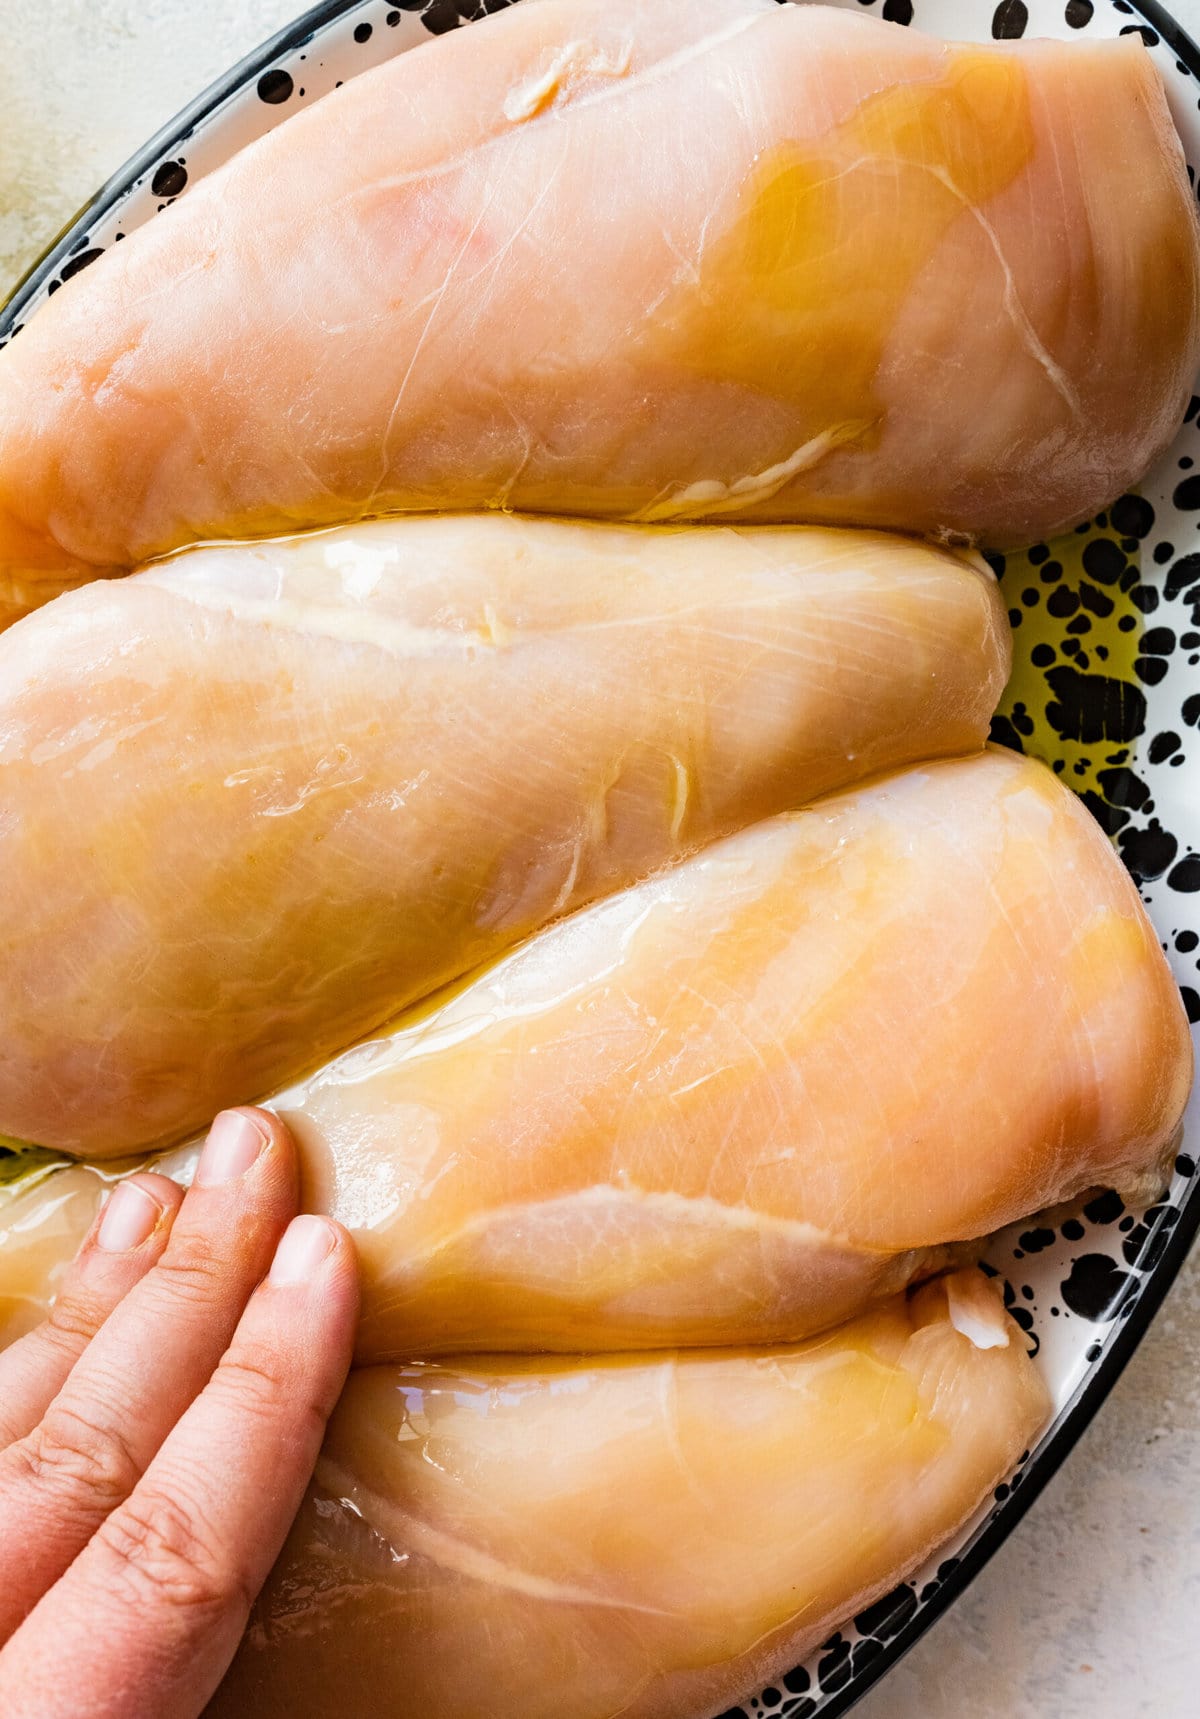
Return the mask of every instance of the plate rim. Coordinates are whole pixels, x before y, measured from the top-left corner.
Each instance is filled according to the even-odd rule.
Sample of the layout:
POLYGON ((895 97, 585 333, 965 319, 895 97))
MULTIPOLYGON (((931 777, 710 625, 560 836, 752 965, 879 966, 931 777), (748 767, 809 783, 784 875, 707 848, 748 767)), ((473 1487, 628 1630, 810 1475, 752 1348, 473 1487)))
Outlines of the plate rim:
POLYGON ((272 66, 273 60, 306 46, 320 30, 370 3, 370 0, 320 0, 246 54, 200 92, 160 128, 97 188, 0 300, 0 342, 11 337, 23 311, 45 282, 88 234, 95 220, 106 215, 164 154, 172 154, 215 109, 272 66))
MULTIPOLYGON (((945 1615, 1006 1542, 1086 1432, 1135 1353, 1170 1290, 1200 1230, 1200 1181, 1198 1177, 1184 1195, 1158 1257, 1122 1310, 1121 1327, 1107 1338, 1105 1353, 1084 1376, 1058 1416, 1056 1428, 1035 1448, 1020 1470, 1020 1480, 977 1533, 917 1612, 880 1646, 879 1652, 853 1672, 844 1688, 821 1696, 817 1719, 842 1719, 945 1615)), ((274 61, 305 46, 320 31, 369 4, 372 0, 320 0, 243 56, 162 126, 95 191, 17 281, 0 304, 0 344, 11 337, 25 309, 46 281, 87 237, 94 222, 107 214, 162 157, 172 154, 214 110, 271 67, 274 61)), ((1159 0, 1108 0, 1109 5, 1149 24, 1200 86, 1200 47, 1159 0)))
MULTIPOLYGON (((1154 1266, 1147 1272, 1116 1335, 1110 1337, 1105 1354, 1081 1380, 1059 1416, 1059 1425, 1033 1452, 1020 1470, 1020 1482, 985 1524, 913 1618, 892 1636, 842 1691, 827 1696, 814 1719, 841 1719, 888 1670, 892 1669, 964 1593, 1020 1523, 1087 1430, 1136 1351, 1174 1283, 1200 1228, 1200 1183, 1195 1181, 1178 1209, 1180 1214, 1154 1266)), ((1200 78, 1200 51, 1189 43, 1197 59, 1193 69, 1200 78)), ((1137 9, 1156 27, 1145 6, 1137 9)))

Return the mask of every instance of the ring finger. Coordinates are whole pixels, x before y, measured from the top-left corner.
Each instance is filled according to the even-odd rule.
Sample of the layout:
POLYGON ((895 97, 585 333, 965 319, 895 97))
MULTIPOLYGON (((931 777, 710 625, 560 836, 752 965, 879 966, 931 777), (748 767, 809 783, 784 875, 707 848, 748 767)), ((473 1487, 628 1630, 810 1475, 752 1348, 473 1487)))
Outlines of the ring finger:
POLYGON ((124 1180, 113 1189, 84 1240, 45 1321, 0 1353, 0 1450, 27 1434, 36 1426, 100 1327, 127 1293, 161 1257, 184 1190, 166 1177, 144 1173, 124 1180))

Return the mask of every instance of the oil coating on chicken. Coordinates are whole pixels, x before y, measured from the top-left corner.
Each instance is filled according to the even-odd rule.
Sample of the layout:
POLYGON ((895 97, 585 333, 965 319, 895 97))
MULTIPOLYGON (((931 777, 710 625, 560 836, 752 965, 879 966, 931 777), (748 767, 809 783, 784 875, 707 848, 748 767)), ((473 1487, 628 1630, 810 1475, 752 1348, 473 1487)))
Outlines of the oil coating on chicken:
POLYGON ((221 1105, 255 1099, 322 1062, 398 1010, 580 904, 618 889, 734 829, 885 767, 981 746, 1008 671, 1010 636, 995 581, 983 564, 913 541, 823 529, 626 528, 491 515, 389 521, 257 546, 198 549, 146 574, 73 592, 0 639, 0 1021, 0 1134, 89 1156, 116 1156, 204 1125, 221 1105))
POLYGON ((1161 82, 1142 41, 957 45, 843 10, 751 0, 545 0, 509 10, 357 77, 250 146, 60 289, 0 356, 0 617, 13 618, 65 586, 205 538, 265 535, 395 510, 499 507, 663 520, 724 516, 878 525, 1006 543, 1033 541, 1095 511, 1139 478, 1179 426, 1199 356, 1197 218, 1161 82))
POLYGON ((799 1348, 540 1361, 505 1357, 354 1372, 319 1461, 314 1487, 252 1617, 242 1648, 209 1713, 216 1719, 325 1719, 332 1712, 444 1713, 458 1719, 682 1719, 715 1713, 797 1662, 841 1620, 885 1593, 970 1516, 1033 1441, 1048 1415, 1047 1392, 993 1286, 973 1270, 937 1282, 799 1348))
MULTIPOLYGON (((485 1350, 591 1350, 790 1341, 846 1318, 1011 1221, 1099 1186, 1116 1186, 1135 1207, 1158 1195, 1190 1083, 1192 1054, 1183 1004, 1133 884, 1085 807, 1043 766, 994 748, 973 759, 921 765, 757 825, 537 935, 439 1005, 352 1050, 274 1102, 300 1142, 306 1203, 351 1227, 365 1273, 359 1361, 485 1350)), ((96 1208, 103 1181, 80 1165, 0 1201, 0 1296, 25 1318, 52 1293, 51 1269, 96 1208)))

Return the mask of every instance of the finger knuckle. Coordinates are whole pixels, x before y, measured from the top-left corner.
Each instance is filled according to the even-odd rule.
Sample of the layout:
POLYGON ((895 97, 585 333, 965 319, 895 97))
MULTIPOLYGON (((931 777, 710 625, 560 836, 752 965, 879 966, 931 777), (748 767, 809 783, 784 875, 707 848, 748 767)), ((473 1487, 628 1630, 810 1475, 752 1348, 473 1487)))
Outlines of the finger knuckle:
POLYGON ((335 1390, 316 1394, 289 1352, 239 1339, 221 1362, 208 1389, 222 1400, 243 1427, 267 1436, 320 1439, 338 1394, 335 1390))
POLYGON ((219 1539, 195 1505, 157 1490, 136 1493, 100 1527, 95 1538, 114 1562, 113 1578, 133 1603, 193 1613, 218 1613, 236 1599, 248 1608, 252 1598, 245 1589, 235 1561, 223 1555, 219 1539))
POLYGON ((80 1295, 68 1295, 57 1299, 48 1313, 43 1329, 47 1342, 72 1357, 77 1356, 92 1338, 100 1322, 100 1313, 95 1303, 80 1295))
POLYGON ((215 1379, 216 1388, 241 1412, 266 1418, 276 1418, 282 1404, 288 1400, 290 1392, 287 1366, 281 1356, 264 1346, 241 1342, 228 1352, 219 1365, 215 1379))
POLYGON ((156 1269, 160 1288, 175 1302, 193 1306, 209 1304, 220 1297, 223 1279, 227 1276, 227 1261, 203 1237, 193 1236, 171 1245, 156 1269))
POLYGON ((92 1512, 103 1515, 118 1505, 130 1492, 140 1477, 140 1467, 119 1429, 66 1404, 53 1405, 40 1424, 18 1448, 30 1479, 60 1495, 64 1494, 92 1512))
POLYGON ((30 1334, 28 1340, 32 1348, 37 1350, 45 1363, 59 1370, 71 1368, 77 1362, 93 1336, 96 1328, 85 1316, 81 1308, 61 1308, 56 1305, 50 1311, 43 1323, 30 1334))

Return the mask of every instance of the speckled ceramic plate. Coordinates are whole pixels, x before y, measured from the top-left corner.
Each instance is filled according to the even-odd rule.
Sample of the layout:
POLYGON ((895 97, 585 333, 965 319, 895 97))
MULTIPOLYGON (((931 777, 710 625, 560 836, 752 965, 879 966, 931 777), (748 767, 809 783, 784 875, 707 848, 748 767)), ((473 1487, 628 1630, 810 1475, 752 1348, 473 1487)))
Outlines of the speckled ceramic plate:
MULTIPOLYGON (((1068 536, 997 560, 1015 629, 1016 669, 995 727, 996 738, 1048 760, 1088 802, 1137 880, 1176 971, 1193 1023, 1200 1021, 1200 404, 1195 397, 1175 446, 1135 493, 1068 536)), ((1193 1101, 1171 1184, 1150 1211, 1126 1211, 1114 1194, 1006 1231, 989 1251, 989 1269, 1005 1278, 1005 1300, 1027 1335, 1054 1397, 1055 1418, 1039 1443, 966 1531, 890 1595, 847 1624, 807 1663, 723 1718, 831 1719, 845 1711, 928 1627, 996 1550, 1089 1421, 1143 1334, 1200 1224, 1200 1102, 1193 1101)), ((308 13, 237 67, 168 126, 96 196, 0 311, 0 346, 47 295, 242 146, 347 78, 418 43, 501 9, 509 0, 333 0, 308 13)), ((1000 0, 840 0, 955 39, 1142 34, 1161 70, 1192 169, 1200 167, 1200 51, 1152 0, 1000 0)))

